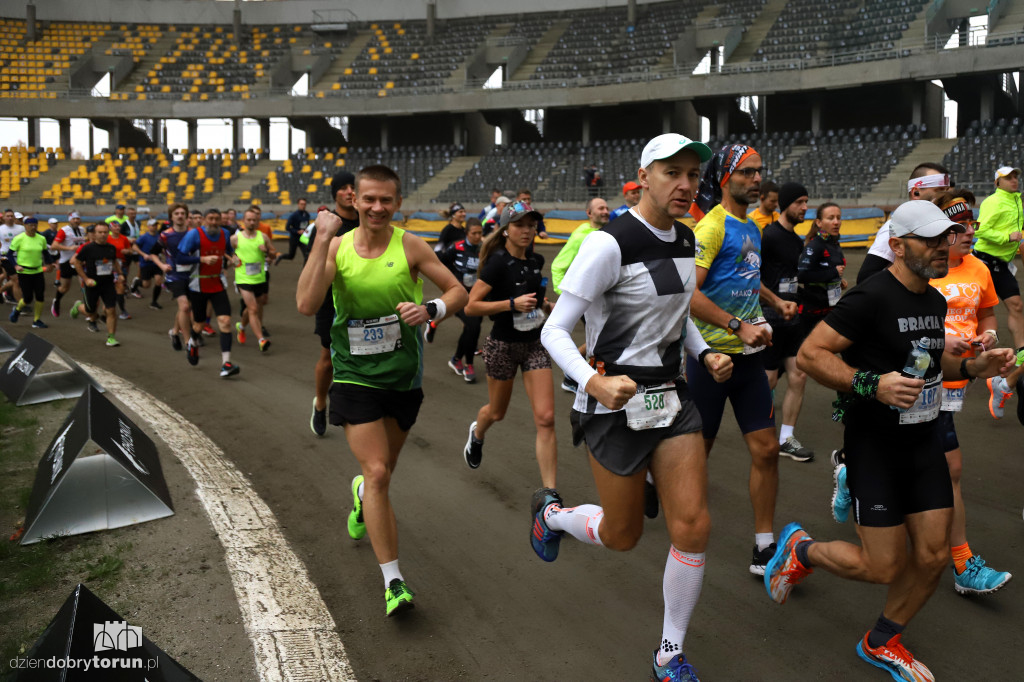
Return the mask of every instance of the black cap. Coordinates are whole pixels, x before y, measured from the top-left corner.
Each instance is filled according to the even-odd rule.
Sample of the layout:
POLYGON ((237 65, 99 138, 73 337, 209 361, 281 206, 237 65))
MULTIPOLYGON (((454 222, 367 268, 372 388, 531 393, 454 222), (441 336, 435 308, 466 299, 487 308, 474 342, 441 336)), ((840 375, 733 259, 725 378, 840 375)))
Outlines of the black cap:
POLYGON ((795 182, 787 182, 780 187, 778 198, 778 207, 780 211, 784 211, 790 205, 803 196, 810 196, 807 190, 802 184, 795 182))
POLYGON ((333 176, 331 180, 331 194, 330 199, 333 203, 336 200, 337 192, 343 187, 347 185, 355 186, 355 177, 350 171, 340 171, 333 176))

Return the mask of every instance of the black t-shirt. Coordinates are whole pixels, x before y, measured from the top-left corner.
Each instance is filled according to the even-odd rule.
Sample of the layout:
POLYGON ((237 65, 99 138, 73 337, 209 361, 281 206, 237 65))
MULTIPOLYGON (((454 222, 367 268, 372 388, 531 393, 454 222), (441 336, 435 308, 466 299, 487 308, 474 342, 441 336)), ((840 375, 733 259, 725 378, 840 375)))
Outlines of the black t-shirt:
MULTIPOLYGON (((335 313, 332 289, 329 287, 325 298, 316 316, 328 316, 333 319, 335 313)), ((355 219, 350 219, 340 215, 335 210, 330 211, 340 217, 342 222, 335 235, 337 237, 341 236, 355 228, 359 225, 358 213, 355 219)), ((312 244, 316 236, 317 229, 315 224, 310 233, 309 244, 312 244)))
POLYGON ((94 279, 98 282, 113 281, 114 263, 117 254, 115 246, 109 243, 101 244, 94 242, 90 242, 83 245, 74 256, 81 262, 88 278, 94 279))
MULTIPOLYGON (((761 286, 770 290, 784 300, 796 302, 798 298, 797 266, 803 247, 803 239, 794 232, 784 227, 776 220, 763 229, 761 244, 761 286)), ((772 326, 799 324, 797 316, 786 322, 777 311, 767 306, 763 306, 763 314, 772 326)))
MULTIPOLYGON (((521 260, 514 257, 504 248, 499 248, 490 255, 479 274, 479 279, 490 286, 491 290, 485 299, 489 301, 506 301, 532 292, 536 294, 538 312, 542 307, 545 294, 546 282, 541 273, 544 262, 544 257, 537 253, 527 254, 526 258, 521 260)), ((513 311, 509 310, 505 312, 490 316, 494 323, 490 335, 497 340, 512 342, 527 342, 540 340, 541 325, 527 331, 516 330, 513 311)))
MULTIPOLYGON (((921 294, 911 292, 888 271, 883 271, 850 290, 827 316, 824 322, 853 344, 842 353, 843 360, 854 368, 883 374, 902 370, 915 343, 922 338, 928 339, 928 350, 933 362, 925 374, 925 401, 931 404, 930 399, 941 400, 941 359, 945 338, 944 323, 947 307, 946 301, 938 290, 930 286, 921 294)), ((874 429, 903 429, 908 426, 899 426, 901 413, 873 399, 857 401, 846 409, 846 425, 874 429)), ((918 427, 936 423, 931 419, 918 427)))
POLYGON ((830 308, 828 291, 830 287, 839 287, 842 279, 837 268, 847 262, 837 239, 826 238, 819 234, 811 242, 803 252, 799 262, 798 275, 800 283, 804 285, 801 290, 800 301, 805 312, 822 314, 830 308))
POLYGON ((466 238, 466 229, 457 226, 453 224, 449 223, 442 230, 439 236, 438 243, 438 252, 442 253, 455 243, 466 238))

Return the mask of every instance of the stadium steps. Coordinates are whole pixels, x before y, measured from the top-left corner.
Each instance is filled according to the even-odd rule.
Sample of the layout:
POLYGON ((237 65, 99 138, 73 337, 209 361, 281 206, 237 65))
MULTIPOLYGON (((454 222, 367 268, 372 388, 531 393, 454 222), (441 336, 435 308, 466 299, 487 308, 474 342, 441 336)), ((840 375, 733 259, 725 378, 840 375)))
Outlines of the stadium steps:
POLYGON ((350 44, 339 53, 335 55, 331 64, 318 81, 310 87, 310 90, 329 90, 332 84, 341 80, 345 69, 351 67, 357 58, 363 51, 374 37, 374 33, 368 30, 356 36, 350 44))
POLYGON ((116 92, 134 92, 135 85, 144 84, 148 79, 146 74, 158 64, 161 58, 165 56, 172 50, 178 39, 178 32, 167 30, 156 42, 149 46, 146 54, 135 67, 127 78, 117 87, 116 92))
MULTIPOLYGON (((443 86, 445 90, 452 91, 460 91, 465 85, 467 74, 467 69, 468 61, 464 60, 454 69, 449 77, 445 82, 443 86)), ((486 46, 493 41, 497 41, 507 36, 510 31, 514 27, 514 23, 502 23, 496 25, 481 44, 481 49, 487 50, 486 46)))
POLYGON ((923 162, 929 162, 941 163, 946 154, 950 152, 953 146, 957 143, 957 139, 943 138, 927 138, 919 141, 913 150, 908 154, 897 164, 871 190, 863 195, 860 201, 861 205, 872 205, 899 204, 907 198, 906 182, 911 172, 916 165, 923 162))
POLYGON ((768 0, 760 14, 748 28, 740 44, 729 58, 729 63, 749 62, 768 34, 778 17, 787 5, 788 0, 768 0))
POLYGON ((402 203, 412 209, 426 207, 431 203, 436 201, 439 194, 453 184, 477 163, 483 158, 479 156, 462 156, 453 158, 449 164, 436 173, 426 182, 419 186, 415 192, 407 198, 402 203))
POLYGON ((810 150, 810 145, 796 145, 791 150, 789 154, 785 156, 779 168, 772 171, 775 176, 779 176, 784 172, 788 171, 792 166, 810 150))
POLYGON ((72 169, 77 168, 83 161, 75 159, 65 159, 52 162, 48 170, 22 187, 17 193, 12 193, 7 203, 11 204, 26 205, 34 203, 41 198, 42 194, 60 182, 63 177, 70 173, 72 169))
POLYGON ((1024 28, 1024 0, 1011 0, 1005 14, 993 25, 989 25, 989 33, 995 33, 1013 31, 1018 31, 1024 28))
POLYGON ((571 23, 571 19, 561 19, 553 22, 549 28, 532 47, 528 55, 509 80, 529 80, 536 70, 556 44, 561 36, 571 23))
MULTIPOLYGON (((248 173, 237 175, 229 182, 221 187, 221 191, 215 194, 208 200, 202 203, 209 206, 221 206, 225 208, 244 202, 240 198, 242 191, 249 190, 262 179, 266 178, 270 171, 275 170, 282 162, 278 160, 263 159, 251 166, 248 173)), ((309 203, 316 203, 315 199, 309 203)))

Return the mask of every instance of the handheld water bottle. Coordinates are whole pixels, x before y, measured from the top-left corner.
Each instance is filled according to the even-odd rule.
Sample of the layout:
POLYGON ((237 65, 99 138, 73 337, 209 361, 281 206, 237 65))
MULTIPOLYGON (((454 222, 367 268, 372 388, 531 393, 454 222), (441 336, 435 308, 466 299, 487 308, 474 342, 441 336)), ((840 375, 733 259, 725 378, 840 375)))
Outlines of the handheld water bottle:
MULTIPOLYGON (((918 340, 908 354, 904 367, 901 371, 902 375, 909 378, 923 379, 927 371, 931 364, 931 357, 927 350, 929 343, 928 338, 923 338, 918 340)), ((907 411, 906 409, 893 406, 893 408, 902 413, 907 411)))

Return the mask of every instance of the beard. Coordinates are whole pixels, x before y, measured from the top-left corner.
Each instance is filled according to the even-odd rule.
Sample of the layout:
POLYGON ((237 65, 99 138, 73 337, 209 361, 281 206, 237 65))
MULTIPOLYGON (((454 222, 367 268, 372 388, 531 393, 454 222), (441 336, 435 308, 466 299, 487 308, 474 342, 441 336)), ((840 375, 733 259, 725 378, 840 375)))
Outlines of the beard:
POLYGON ((931 259, 927 258, 923 255, 919 256, 906 253, 904 257, 904 263, 908 269, 916 275, 927 280, 945 277, 948 273, 948 254, 945 262, 939 266, 935 266, 931 264, 931 259))

